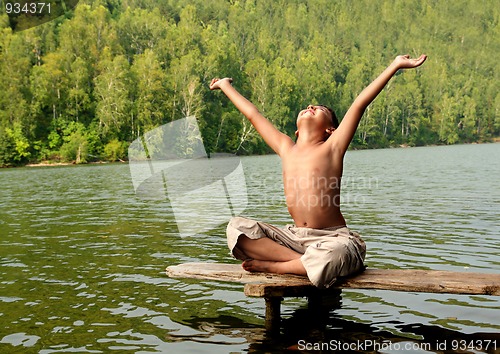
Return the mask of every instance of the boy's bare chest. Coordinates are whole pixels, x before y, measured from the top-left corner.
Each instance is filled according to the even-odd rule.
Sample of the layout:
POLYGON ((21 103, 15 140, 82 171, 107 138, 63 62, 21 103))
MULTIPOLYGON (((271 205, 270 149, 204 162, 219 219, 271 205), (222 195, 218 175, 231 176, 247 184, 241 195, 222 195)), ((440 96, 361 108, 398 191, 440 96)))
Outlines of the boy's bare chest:
POLYGON ((332 154, 319 149, 317 150, 298 152, 292 152, 282 158, 282 162, 283 176, 285 184, 294 180, 299 180, 303 181, 307 180, 311 181, 315 179, 340 179, 342 172, 342 163, 341 159, 337 158, 332 154))

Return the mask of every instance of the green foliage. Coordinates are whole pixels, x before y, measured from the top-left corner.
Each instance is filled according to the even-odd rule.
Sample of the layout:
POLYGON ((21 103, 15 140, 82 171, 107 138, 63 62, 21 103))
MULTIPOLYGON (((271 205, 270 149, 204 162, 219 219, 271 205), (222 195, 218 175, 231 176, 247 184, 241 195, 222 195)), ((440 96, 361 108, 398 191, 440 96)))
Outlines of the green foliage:
POLYGON ((88 148, 88 139, 85 133, 85 127, 80 123, 72 122, 67 125, 63 131, 63 143, 60 149, 60 153, 62 158, 65 162, 73 162, 78 164, 87 162, 88 148))
POLYGON ((234 1, 174 0, 160 3, 152 0, 102 1, 84 0, 70 13, 44 25, 13 34, 4 15, 0 15, 0 135, 0 167, 47 159, 84 162, 99 159, 125 159, 127 144, 151 129, 186 116, 196 116, 207 152, 268 153, 269 149, 248 122, 222 94, 207 90, 212 77, 232 77, 237 88, 247 97, 282 131, 293 137, 297 113, 308 104, 321 103, 332 107, 341 118, 359 92, 399 54, 428 54, 429 58, 423 67, 398 74, 367 110, 351 146, 357 149, 401 145, 449 144, 490 140, 500 137, 500 63, 492 53, 500 53, 500 8, 495 0, 476 2, 465 1, 423 0, 418 2, 294 0, 263 1, 247 0, 234 1))
POLYGON ((0 166, 10 166, 14 165, 19 158, 18 154, 15 148, 15 142, 11 135, 7 133, 3 127, 0 127, 0 166))
POLYGON ((63 161, 69 162, 73 162, 78 164, 87 162, 87 141, 85 137, 81 132, 77 131, 70 134, 61 148, 60 151, 63 161))
POLYGON ((26 136, 24 135, 21 127, 19 124, 15 124, 13 128, 6 128, 5 132, 7 139, 10 139, 14 144, 14 148, 16 152, 15 162, 20 162, 27 159, 31 156, 30 149, 30 143, 26 136))
POLYGON ((120 160, 124 160, 126 157, 127 150, 128 146, 128 144, 124 142, 122 142, 116 139, 114 139, 104 146, 104 155, 105 159, 112 162, 120 160))

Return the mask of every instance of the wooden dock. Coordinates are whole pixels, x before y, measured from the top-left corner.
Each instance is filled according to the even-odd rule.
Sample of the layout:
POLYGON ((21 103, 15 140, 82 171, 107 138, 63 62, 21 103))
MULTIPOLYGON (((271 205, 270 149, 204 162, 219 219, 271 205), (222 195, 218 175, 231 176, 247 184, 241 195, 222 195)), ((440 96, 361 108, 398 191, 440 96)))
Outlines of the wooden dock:
POLYGON ((314 303, 323 297, 338 297, 342 289, 373 289, 412 292, 459 294, 490 295, 500 296, 500 274, 491 274, 467 272, 458 272, 430 270, 394 269, 366 269, 363 273, 347 278, 339 279, 330 289, 318 289, 305 277, 290 275, 282 275, 267 273, 251 273, 243 270, 240 264, 208 263, 186 263, 168 267, 166 271, 168 276, 174 278, 185 278, 206 279, 230 282, 244 283, 244 294, 253 297, 264 297, 266 302, 266 330, 273 331, 279 329, 281 300, 285 297, 308 297, 310 305, 314 305, 314 303))

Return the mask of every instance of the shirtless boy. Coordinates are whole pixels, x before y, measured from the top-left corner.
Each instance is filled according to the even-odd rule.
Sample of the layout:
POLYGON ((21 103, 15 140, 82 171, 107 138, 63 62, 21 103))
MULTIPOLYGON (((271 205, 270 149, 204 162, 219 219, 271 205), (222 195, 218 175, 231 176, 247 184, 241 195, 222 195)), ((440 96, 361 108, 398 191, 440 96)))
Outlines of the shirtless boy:
POLYGON ((253 104, 244 97, 231 85, 232 78, 213 79, 210 84, 210 90, 220 89, 252 124, 265 141, 281 157, 285 196, 288 210, 295 224, 280 228, 269 224, 240 217, 232 218, 227 227, 227 242, 233 256, 244 261, 242 265, 245 270, 303 275, 307 275, 313 284, 321 288, 332 286, 338 276, 345 276, 364 270, 365 244, 358 234, 348 229, 340 208, 340 184, 343 168, 343 159, 365 109, 375 98, 399 69, 416 68, 426 60, 425 54, 414 60, 405 54, 397 57, 378 77, 358 95, 339 125, 333 112, 324 106, 310 105, 298 114, 297 122, 296 143, 285 134, 277 130, 258 110, 253 104))

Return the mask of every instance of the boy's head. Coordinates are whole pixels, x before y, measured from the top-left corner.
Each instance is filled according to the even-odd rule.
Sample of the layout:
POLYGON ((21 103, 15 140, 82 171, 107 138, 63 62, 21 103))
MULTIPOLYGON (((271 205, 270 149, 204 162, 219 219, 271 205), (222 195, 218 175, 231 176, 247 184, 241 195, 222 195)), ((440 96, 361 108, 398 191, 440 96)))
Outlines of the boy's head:
POLYGON ((333 128, 337 129, 339 124, 338 120, 334 112, 330 107, 323 105, 319 105, 319 107, 323 107, 324 108, 329 112, 331 116, 332 124, 333 128))
MULTIPOLYGON (((323 105, 309 105, 306 109, 299 112, 297 120, 297 127, 300 128, 301 122, 302 119, 311 118, 316 122, 315 125, 319 128, 325 131, 325 141, 339 125, 338 120, 333 110, 327 106, 323 105)), ((299 131, 297 130, 295 134, 298 138, 299 131)))

